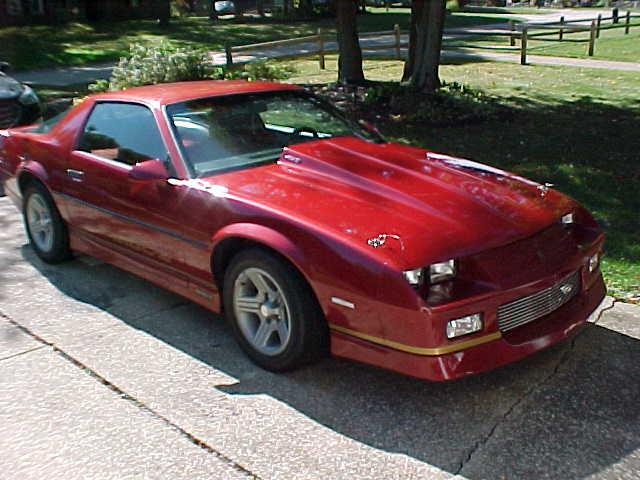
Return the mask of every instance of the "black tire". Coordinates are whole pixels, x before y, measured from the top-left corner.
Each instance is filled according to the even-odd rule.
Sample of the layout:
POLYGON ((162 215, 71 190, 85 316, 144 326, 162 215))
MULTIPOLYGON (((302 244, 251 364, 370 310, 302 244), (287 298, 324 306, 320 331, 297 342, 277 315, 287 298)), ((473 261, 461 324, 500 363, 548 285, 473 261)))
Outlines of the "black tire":
POLYGON ((279 372, 293 369, 316 360, 328 352, 328 329, 323 314, 311 289, 302 275, 292 265, 264 249, 254 248, 239 253, 232 260, 224 275, 223 298, 225 315, 241 348, 259 366, 267 370, 279 372), (234 302, 234 291, 239 277, 249 269, 258 269, 269 275, 279 288, 286 303, 289 321, 289 336, 283 351, 273 354, 266 354, 260 351, 252 344, 243 331, 236 314, 234 302))
POLYGON ((38 182, 31 182, 26 188, 23 194, 23 213, 25 228, 31 245, 38 257, 47 263, 53 264, 62 262, 71 258, 71 252, 69 246, 69 238, 67 228, 50 194, 44 185, 38 182), (29 221, 28 205, 36 196, 48 210, 51 221, 52 230, 52 239, 50 247, 43 247, 40 242, 36 240, 29 221))

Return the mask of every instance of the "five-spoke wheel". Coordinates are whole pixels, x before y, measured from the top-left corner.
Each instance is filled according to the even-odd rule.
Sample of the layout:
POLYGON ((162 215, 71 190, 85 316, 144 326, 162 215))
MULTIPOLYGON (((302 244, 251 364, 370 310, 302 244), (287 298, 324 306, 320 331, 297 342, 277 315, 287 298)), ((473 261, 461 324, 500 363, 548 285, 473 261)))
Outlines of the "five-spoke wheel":
POLYGON ((47 189, 40 183, 34 182, 29 184, 23 193, 23 213, 28 237, 35 252, 44 261, 50 263, 57 263, 70 258, 68 234, 64 223, 47 189))
POLYGON ((253 267, 249 267, 241 272, 237 277, 234 284, 233 299, 234 313, 241 331, 251 345, 259 352, 266 355, 276 355, 285 349, 290 339, 291 333, 290 315, 287 300, 277 282, 268 273, 261 269, 253 267))
POLYGON ((277 371, 292 369, 323 354, 327 348, 328 332, 321 310, 306 281, 294 267, 286 261, 266 250, 255 248, 241 252, 234 257, 225 273, 223 291, 225 313, 230 323, 239 344, 252 360, 265 369, 277 371))

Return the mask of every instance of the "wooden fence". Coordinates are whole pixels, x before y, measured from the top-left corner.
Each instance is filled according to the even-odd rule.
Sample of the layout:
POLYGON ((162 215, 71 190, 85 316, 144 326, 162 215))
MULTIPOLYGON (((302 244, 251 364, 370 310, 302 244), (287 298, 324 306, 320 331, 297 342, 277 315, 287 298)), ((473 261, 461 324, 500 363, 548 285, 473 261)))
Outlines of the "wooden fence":
MULTIPOLYGON (((488 30, 474 29, 452 31, 447 34, 459 37, 468 37, 477 41, 486 38, 508 37, 510 45, 482 45, 471 43, 461 43, 447 44, 446 47, 511 51, 520 52, 520 63, 526 66, 528 53, 545 46, 531 47, 530 41, 587 43, 587 56, 593 56, 596 42, 603 30, 616 29, 624 29, 624 33, 628 34, 631 28, 640 26, 640 24, 633 24, 632 20, 640 16, 629 11, 621 16, 615 7, 611 15, 604 17, 600 14, 594 19, 565 20, 563 16, 556 22, 552 22, 517 25, 509 19, 507 29, 492 29, 488 30), (567 38, 571 34, 589 32, 588 38, 567 38)), ((337 52, 337 47, 334 35, 330 36, 319 28, 316 35, 246 45, 225 47, 226 61, 227 67, 234 64, 234 54, 303 44, 312 47, 289 52, 277 57, 306 57, 317 54, 320 69, 325 69, 325 55, 337 52), (333 41, 333 45, 326 44, 333 41)), ((363 51, 380 50, 391 50, 393 57, 399 60, 402 58, 402 49, 408 47, 407 42, 402 42, 402 35, 408 33, 403 31, 396 25, 392 31, 366 32, 360 34, 360 40, 375 37, 389 37, 390 42, 365 45, 361 46, 363 51)))

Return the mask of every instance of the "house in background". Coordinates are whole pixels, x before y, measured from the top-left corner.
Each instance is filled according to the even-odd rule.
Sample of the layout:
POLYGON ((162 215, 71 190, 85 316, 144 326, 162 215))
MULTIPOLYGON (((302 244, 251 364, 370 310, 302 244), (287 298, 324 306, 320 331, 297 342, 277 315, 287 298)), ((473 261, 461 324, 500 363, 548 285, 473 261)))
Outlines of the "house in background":
POLYGON ((69 21, 92 21, 140 18, 163 18, 167 16, 169 11, 170 0, 0 0, 0 26, 31 24, 48 24, 63 23, 69 21))

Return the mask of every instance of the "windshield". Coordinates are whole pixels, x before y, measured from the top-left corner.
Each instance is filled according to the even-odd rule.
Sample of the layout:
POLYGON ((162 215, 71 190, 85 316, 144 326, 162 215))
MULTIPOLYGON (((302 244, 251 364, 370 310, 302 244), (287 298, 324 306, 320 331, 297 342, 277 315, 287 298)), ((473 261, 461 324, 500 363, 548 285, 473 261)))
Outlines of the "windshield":
POLYGON ((167 106, 167 112, 182 152, 193 173, 199 177, 223 171, 276 161, 279 157, 283 147, 292 144, 339 136, 356 136, 373 141, 378 140, 374 134, 362 128, 319 99, 303 92, 269 92, 258 94, 247 94, 200 99, 167 106))

